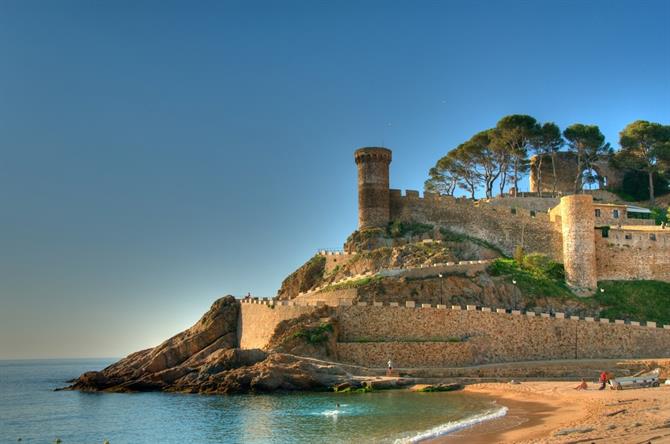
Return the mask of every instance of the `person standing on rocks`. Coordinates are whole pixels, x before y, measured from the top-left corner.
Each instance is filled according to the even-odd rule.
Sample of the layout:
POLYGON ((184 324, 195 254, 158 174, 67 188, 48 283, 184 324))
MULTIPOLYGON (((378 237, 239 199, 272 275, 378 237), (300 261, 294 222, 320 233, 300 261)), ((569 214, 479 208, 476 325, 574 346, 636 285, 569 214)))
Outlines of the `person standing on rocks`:
POLYGON ((391 359, 389 359, 387 365, 387 376, 392 376, 393 367, 391 359))

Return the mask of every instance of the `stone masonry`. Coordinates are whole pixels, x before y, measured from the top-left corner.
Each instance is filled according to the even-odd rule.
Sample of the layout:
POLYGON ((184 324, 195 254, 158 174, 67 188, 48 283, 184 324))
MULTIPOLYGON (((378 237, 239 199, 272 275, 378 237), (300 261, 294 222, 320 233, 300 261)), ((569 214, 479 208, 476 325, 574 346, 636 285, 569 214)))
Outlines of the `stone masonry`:
POLYGON ((389 149, 378 147, 367 147, 359 149, 355 152, 355 160, 358 167, 358 175, 359 229, 375 227, 385 227, 390 219, 389 208, 390 204, 389 197, 389 166, 392 159, 392 155, 389 149))
MULTIPOLYGON (((398 367, 455 367, 494 363, 540 360, 665 357, 670 353, 670 329, 651 323, 645 325, 635 322, 626 323, 622 320, 571 319, 558 312, 556 315, 500 311, 474 307, 419 306, 409 303, 404 306, 374 305, 343 305, 330 309, 337 323, 337 359, 342 362, 382 368, 390 357, 398 367)), ((272 307, 266 303, 241 303, 240 315, 241 331, 240 344, 242 348, 264 348, 278 325, 283 320, 316 310, 316 306, 279 305, 272 307)))

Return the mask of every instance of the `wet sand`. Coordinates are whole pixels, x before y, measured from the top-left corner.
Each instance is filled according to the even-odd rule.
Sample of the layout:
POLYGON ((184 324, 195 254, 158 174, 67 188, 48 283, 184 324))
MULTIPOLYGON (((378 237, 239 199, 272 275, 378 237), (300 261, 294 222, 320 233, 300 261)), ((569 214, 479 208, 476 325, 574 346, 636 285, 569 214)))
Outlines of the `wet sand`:
POLYGON ((670 385, 657 388, 635 389, 621 391, 597 390, 598 384, 591 383, 588 390, 578 391, 573 389, 579 382, 525 382, 517 385, 497 383, 479 384, 466 387, 465 392, 487 396, 509 409, 506 416, 459 432, 434 439, 427 442, 448 444, 533 443, 615 443, 619 444, 670 443, 670 385))

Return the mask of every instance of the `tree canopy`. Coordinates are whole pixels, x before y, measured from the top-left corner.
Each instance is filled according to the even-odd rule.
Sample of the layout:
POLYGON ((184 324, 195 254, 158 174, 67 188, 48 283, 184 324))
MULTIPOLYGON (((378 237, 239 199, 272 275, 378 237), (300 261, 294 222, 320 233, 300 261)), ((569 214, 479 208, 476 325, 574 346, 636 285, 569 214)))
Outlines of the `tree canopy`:
POLYGON ((654 179, 655 175, 665 173, 670 167, 670 126, 641 120, 637 120, 626 126, 620 133, 620 142, 621 150, 615 155, 615 160, 620 166, 632 170, 644 171, 648 177, 649 198, 653 206, 655 197, 655 190, 654 179))
MULTIPOLYGON (((563 135, 567 141, 569 150, 575 153, 577 157, 577 168, 574 186, 574 192, 578 193, 583 190, 584 176, 584 171, 593 171, 593 164, 599 159, 611 154, 611 149, 610 144, 605 142, 605 137, 602 133, 597 125, 573 124, 564 130, 563 135)), ((594 176, 586 179, 595 180, 594 176)))
POLYGON ((479 191, 487 198, 493 197, 496 184, 500 195, 504 194, 510 185, 518 191, 520 181, 529 170, 529 155, 536 156, 536 175, 538 190, 543 190, 543 180, 553 179, 553 191, 556 192, 557 181, 556 160, 557 154, 565 147, 576 156, 577 166, 574 183, 574 193, 583 192, 583 182, 601 180, 595 175, 594 164, 600 160, 612 160, 612 164, 621 169, 646 173, 649 178, 650 195, 653 202, 654 188, 666 183, 664 178, 670 173, 670 126, 640 120, 629 124, 620 134, 621 149, 616 155, 597 125, 577 123, 570 125, 563 131, 553 122, 539 122, 531 115, 515 114, 502 117, 494 127, 479 132, 441 157, 429 171, 424 190, 453 196, 457 189, 464 190, 473 200, 479 191), (543 164, 550 160, 552 167, 551 178, 543 177, 543 164))

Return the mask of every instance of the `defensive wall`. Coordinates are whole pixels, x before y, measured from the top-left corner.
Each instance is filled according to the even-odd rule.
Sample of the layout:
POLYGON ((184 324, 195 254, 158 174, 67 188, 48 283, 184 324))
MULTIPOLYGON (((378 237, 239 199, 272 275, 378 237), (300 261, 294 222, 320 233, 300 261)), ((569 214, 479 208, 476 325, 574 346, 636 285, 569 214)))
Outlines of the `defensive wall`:
POLYGON ((665 230, 660 227, 649 227, 635 229, 623 227, 606 230, 595 230, 597 275, 600 280, 623 280, 638 279, 670 281, 670 228, 665 230))
POLYGON ((322 250, 317 253, 322 256, 326 259, 325 266, 325 271, 328 273, 332 272, 335 268, 347 262, 353 255, 347 252, 339 251, 332 251, 322 250))
POLYGON ((390 194, 390 219, 408 222, 418 222, 440 226, 452 231, 482 239, 498 247, 506 254, 512 256, 516 245, 522 245, 527 252, 540 252, 548 254, 558 261, 562 261, 561 252, 562 241, 560 232, 551 221, 546 210, 521 208, 482 201, 474 202, 468 199, 443 196, 426 192, 422 198, 418 191, 408 190, 403 195, 400 190, 391 189, 390 194))
MULTIPOLYGON (((331 312, 337 323, 337 361, 372 367, 383 367, 388 359, 392 359, 397 367, 454 367, 493 363, 542 360, 614 358, 654 358, 670 356, 670 326, 659 326, 652 322, 642 325, 634 321, 568 317, 561 313, 535 313, 470 306, 418 305, 408 300, 404 305, 376 303, 372 304, 343 302, 337 307, 332 307, 331 312)), ((291 301, 283 301, 272 308, 273 301, 242 302, 240 320, 242 326, 240 344, 242 348, 264 347, 281 320, 312 312, 324 303, 317 302, 310 305, 297 305, 291 301)))
POLYGON ((304 314, 311 313, 315 310, 314 306, 304 306, 292 304, 291 305, 272 307, 267 300, 255 300, 243 301, 242 300, 237 330, 239 347, 245 349, 264 348, 272 336, 277 325, 284 320, 296 318, 304 314))

